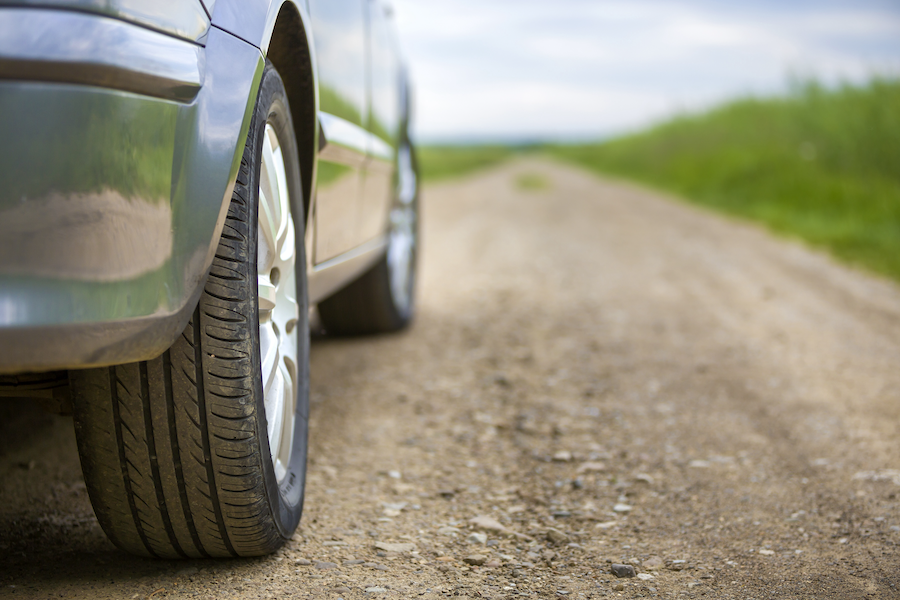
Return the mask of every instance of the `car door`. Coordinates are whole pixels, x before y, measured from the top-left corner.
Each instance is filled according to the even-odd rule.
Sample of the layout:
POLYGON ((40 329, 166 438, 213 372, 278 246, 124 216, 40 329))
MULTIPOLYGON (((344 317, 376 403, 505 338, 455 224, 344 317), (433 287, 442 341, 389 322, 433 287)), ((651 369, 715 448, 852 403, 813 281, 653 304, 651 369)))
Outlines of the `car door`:
POLYGON ((319 83, 319 117, 324 145, 320 147, 317 170, 317 186, 314 217, 315 225, 314 262, 318 264, 350 250, 360 244, 359 219, 359 206, 362 200, 363 174, 367 158, 367 139, 366 128, 369 109, 367 82, 367 0, 310 0, 310 7, 319 83))
POLYGON ((366 0, 369 24, 369 109, 367 113, 366 128, 369 132, 366 161, 363 174, 363 202, 359 212, 360 238, 365 241, 375 238, 386 230, 386 221, 394 194, 394 169, 400 122, 400 103, 399 90, 401 67, 393 29, 392 12, 389 6, 381 0, 366 0))

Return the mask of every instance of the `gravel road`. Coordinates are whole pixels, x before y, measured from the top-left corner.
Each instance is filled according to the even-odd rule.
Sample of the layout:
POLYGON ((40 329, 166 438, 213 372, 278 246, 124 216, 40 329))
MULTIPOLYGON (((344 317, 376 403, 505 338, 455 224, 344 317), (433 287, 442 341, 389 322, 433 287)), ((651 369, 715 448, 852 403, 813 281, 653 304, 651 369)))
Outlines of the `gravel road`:
POLYGON ((300 531, 280 553, 266 559, 169 563, 128 557, 112 548, 95 521, 81 479, 70 419, 0 403, 0 598, 222 598, 683 598, 900 598, 900 287, 841 266, 801 246, 633 186, 604 180, 545 160, 527 159, 424 191, 425 230, 418 320, 402 335, 364 339, 317 339, 313 345, 311 447, 306 507, 300 531))

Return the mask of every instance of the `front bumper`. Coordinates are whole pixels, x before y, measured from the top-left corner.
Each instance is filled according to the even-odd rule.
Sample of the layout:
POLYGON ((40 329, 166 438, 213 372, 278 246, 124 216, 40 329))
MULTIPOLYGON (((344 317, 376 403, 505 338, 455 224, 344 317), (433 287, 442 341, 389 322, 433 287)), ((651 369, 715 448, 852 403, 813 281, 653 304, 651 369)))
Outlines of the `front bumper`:
POLYGON ((231 196, 264 61, 258 49, 212 26, 203 46, 116 19, 62 10, 0 7, 0 197, 0 374, 109 365, 152 358, 168 348, 187 322, 205 281, 231 196))

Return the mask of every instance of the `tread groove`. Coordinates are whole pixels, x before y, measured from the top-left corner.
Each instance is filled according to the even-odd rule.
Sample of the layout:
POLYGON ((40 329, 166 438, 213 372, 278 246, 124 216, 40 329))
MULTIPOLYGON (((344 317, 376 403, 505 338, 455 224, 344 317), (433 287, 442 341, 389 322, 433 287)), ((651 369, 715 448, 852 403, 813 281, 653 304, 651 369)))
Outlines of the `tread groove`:
POLYGON ((163 355, 163 365, 167 419, 176 479, 184 515, 192 541, 200 554, 206 558, 210 556, 203 546, 194 522, 187 493, 180 453, 180 449, 178 441, 174 402, 174 395, 172 379, 172 368, 170 351, 168 349, 163 355))
POLYGON ((151 416, 150 388, 147 362, 139 362, 141 399, 144 415, 147 444, 149 453, 151 472, 160 513, 166 533, 173 548, 179 556, 186 558, 187 554, 183 550, 176 537, 169 514, 164 494, 160 472, 151 416))
POLYGON ((158 558, 157 554, 150 545, 136 506, 135 499, 131 484, 131 479, 128 472, 128 462, 126 458, 125 445, 123 440, 122 423, 119 406, 118 383, 118 378, 116 374, 116 367, 112 366, 108 370, 112 407, 115 426, 115 434, 123 479, 123 484, 125 489, 132 518, 142 543, 151 556, 158 558))
POLYGON ((195 360, 197 395, 200 414, 200 423, 204 460, 207 473, 207 483, 215 516, 215 521, 227 551, 234 556, 238 556, 229 538, 216 488, 214 470, 211 456, 208 426, 208 420, 202 417, 206 414, 206 404, 204 380, 202 366, 203 352, 201 348, 201 335, 200 310, 199 305, 194 313, 193 325, 194 329, 194 338, 196 342, 195 351, 195 360))

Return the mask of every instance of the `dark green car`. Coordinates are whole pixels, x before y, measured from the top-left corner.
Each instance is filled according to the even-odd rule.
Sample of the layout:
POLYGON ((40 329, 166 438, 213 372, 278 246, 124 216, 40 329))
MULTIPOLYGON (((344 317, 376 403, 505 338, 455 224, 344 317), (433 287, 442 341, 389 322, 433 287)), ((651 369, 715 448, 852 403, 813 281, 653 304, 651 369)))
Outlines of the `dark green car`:
POLYGON ((326 331, 338 335, 395 331, 407 325, 413 315, 418 211, 416 165, 409 135, 409 90, 387 7, 375 0, 0 0, 0 395, 35 400, 54 411, 73 412, 83 472, 98 520, 115 545, 130 552, 165 558, 251 556, 272 552, 292 535, 300 519, 304 494, 309 386, 309 318, 315 307, 326 331))

